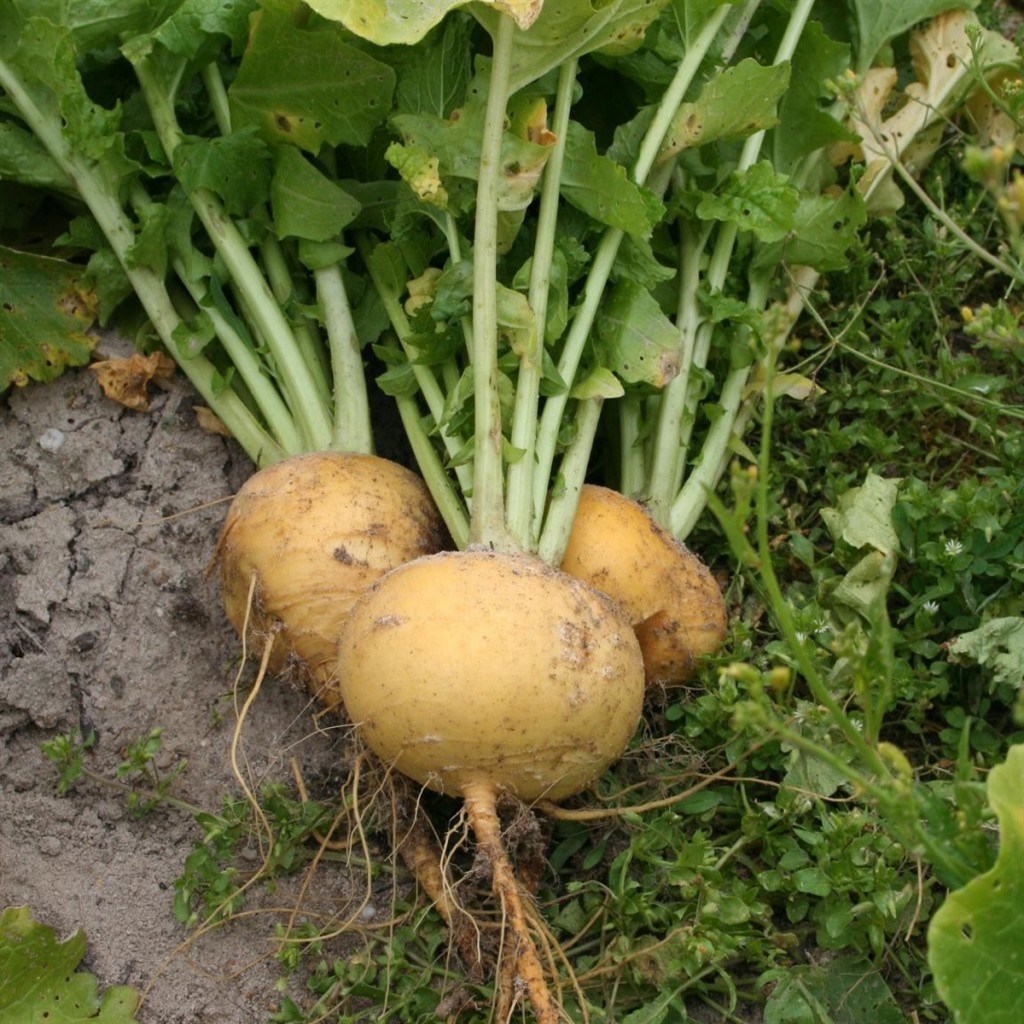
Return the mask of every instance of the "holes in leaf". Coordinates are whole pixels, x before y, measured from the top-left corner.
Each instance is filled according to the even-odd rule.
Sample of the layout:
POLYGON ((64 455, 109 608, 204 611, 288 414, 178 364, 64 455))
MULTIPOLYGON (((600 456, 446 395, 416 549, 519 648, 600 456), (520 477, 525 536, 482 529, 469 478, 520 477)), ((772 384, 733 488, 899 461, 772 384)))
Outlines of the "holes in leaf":
POLYGON ((972 926, 968 923, 964 923, 961 927, 961 934, 965 942, 969 943, 973 942, 974 934, 972 926))

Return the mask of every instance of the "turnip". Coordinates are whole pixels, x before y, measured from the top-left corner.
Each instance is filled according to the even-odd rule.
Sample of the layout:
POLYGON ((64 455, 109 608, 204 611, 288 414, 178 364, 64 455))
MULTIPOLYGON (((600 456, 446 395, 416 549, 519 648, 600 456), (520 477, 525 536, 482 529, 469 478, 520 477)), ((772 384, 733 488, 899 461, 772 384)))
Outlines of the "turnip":
POLYGON ((524 801, 561 800, 582 790, 622 753, 635 731, 643 699, 643 676, 638 643, 624 609, 602 593, 536 559, 517 554, 470 550, 428 556, 405 564, 383 578, 356 603, 341 632, 338 665, 345 705, 367 743, 383 760, 425 786, 447 794, 464 794, 469 786, 507 793, 524 801))
POLYGON ((583 487, 561 569, 584 580, 622 603, 637 633, 643 655, 648 685, 669 685, 681 683, 691 676, 697 659, 718 649, 727 631, 727 613, 720 589, 709 570, 692 551, 657 524, 642 505, 609 488, 588 484, 583 487))
POLYGON ((231 504, 218 542, 217 556, 224 607, 229 620, 241 634, 246 621, 256 636, 273 635, 270 668, 280 670, 291 660, 302 679, 331 710, 340 700, 335 671, 337 637, 353 602, 373 581, 402 563, 443 549, 448 537, 421 477, 395 462, 367 454, 320 452, 290 457, 256 473, 241 488, 231 504))

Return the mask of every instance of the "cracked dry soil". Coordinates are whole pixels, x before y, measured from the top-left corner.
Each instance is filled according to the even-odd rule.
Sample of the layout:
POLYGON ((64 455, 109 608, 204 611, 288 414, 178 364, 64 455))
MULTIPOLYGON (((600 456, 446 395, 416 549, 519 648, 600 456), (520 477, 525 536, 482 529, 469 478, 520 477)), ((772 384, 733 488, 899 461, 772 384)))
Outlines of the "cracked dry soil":
MULTIPOLYGON (((221 610, 216 587, 206 575, 228 498, 254 469, 234 442, 199 430, 193 409, 195 394, 179 376, 155 395, 150 413, 133 413, 105 399, 90 371, 71 372, 52 384, 13 391, 0 400, 0 907, 28 905, 36 919, 54 928, 59 938, 84 928, 90 944, 84 967, 97 975, 101 986, 127 984, 147 992, 137 1018, 147 1024, 264 1021, 275 1004, 272 920, 262 915, 231 922, 183 951, 186 933, 172 915, 173 883, 201 832, 189 813, 164 804, 143 818, 133 817, 117 789, 84 780, 65 796, 57 795, 57 772, 41 753, 41 742, 72 730, 95 734, 96 742, 84 759, 87 770, 112 780, 125 746, 156 728, 164 730, 158 764, 166 769, 183 757, 189 764, 171 792, 191 804, 216 812, 224 795, 238 792, 228 756, 234 717, 232 694, 240 647, 221 610)), ((309 778, 329 770, 332 739, 314 728, 305 695, 268 679, 244 724, 244 768, 254 786, 268 780, 288 781, 288 759, 296 757, 309 778)), ((328 913, 340 880, 328 878, 317 899, 328 913)), ((273 899, 287 902, 285 886, 273 899)))

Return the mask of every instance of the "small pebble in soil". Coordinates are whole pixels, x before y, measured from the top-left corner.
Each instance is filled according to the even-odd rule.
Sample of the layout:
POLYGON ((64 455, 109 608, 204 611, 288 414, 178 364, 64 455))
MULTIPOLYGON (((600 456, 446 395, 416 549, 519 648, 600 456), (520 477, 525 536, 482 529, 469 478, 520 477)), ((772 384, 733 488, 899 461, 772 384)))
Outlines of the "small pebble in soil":
POLYGON ((39 841, 38 848, 41 853, 47 856, 56 856, 62 851, 62 843, 56 836, 45 836, 39 841))
POLYGON ((37 442, 42 449, 51 453, 55 453, 63 446, 65 439, 65 434, 57 428, 48 428, 38 437, 37 442))

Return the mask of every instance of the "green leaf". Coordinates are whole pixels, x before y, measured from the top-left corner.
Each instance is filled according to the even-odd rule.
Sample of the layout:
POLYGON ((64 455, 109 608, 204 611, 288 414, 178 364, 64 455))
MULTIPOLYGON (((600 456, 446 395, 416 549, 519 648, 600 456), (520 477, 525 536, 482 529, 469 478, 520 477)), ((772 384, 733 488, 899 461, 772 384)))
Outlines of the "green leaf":
MULTIPOLYGON (((442 182, 448 175, 475 181, 478 175, 487 93, 487 75, 482 73, 473 80, 465 103, 448 118, 422 114, 398 114, 390 121, 400 133, 406 147, 413 147, 417 162, 422 166, 430 158, 437 158, 442 182)), ((538 144, 506 130, 502 138, 498 188, 498 208, 503 211, 518 211, 526 208, 534 197, 544 167, 550 154, 551 146, 538 144)))
POLYGON ((0 914, 0 1020, 6 1024, 74 1024, 87 1021, 96 1024, 133 1024, 140 997, 136 990, 122 986, 108 987, 100 999, 96 977, 77 969, 86 952, 88 940, 81 930, 59 943, 52 929, 34 920, 28 907, 9 907, 0 914))
POLYGON ((88 361, 96 340, 86 332, 94 320, 93 299, 82 290, 83 269, 60 260, 27 254, 0 246, 0 393, 11 385, 23 386, 30 380, 49 381, 60 375, 67 367, 82 365, 88 361))
POLYGON ((117 44, 123 36, 147 31, 158 24, 180 4, 182 0, 12 0, 10 7, 21 12, 25 18, 32 16, 42 18, 67 30, 82 52, 94 51, 112 43, 117 44))
POLYGON ((613 399, 622 397, 624 390, 618 378, 609 370, 603 367, 597 367, 581 380, 574 384, 570 392, 570 397, 579 400, 585 400, 595 398, 604 398, 613 399))
POLYGON ((782 240, 763 247, 752 262, 755 268, 770 268, 785 260, 788 264, 806 266, 825 272, 844 269, 849 263, 848 253, 857 243, 859 230, 867 220, 867 211, 861 194, 855 190, 843 192, 839 196, 825 195, 802 195, 795 211, 791 233, 782 240))
POLYGON ((950 660, 958 664, 978 664, 991 669, 995 682, 1008 684, 1019 689, 1024 688, 1024 616, 1009 616, 990 619, 977 629, 957 636, 948 646, 950 660))
POLYGON ((20 84, 44 121, 59 122, 63 142, 80 157, 95 163, 96 176, 116 195, 138 168, 125 154, 123 135, 120 130, 122 110, 119 104, 109 109, 94 103, 86 89, 78 69, 79 55, 71 31, 64 25, 33 17, 25 22, 17 33, 9 60, 11 68, 20 74, 20 84))
MULTIPOLYGON (((647 28, 666 5, 669 0, 545 0, 539 16, 529 30, 516 35, 511 72, 511 90, 517 91, 566 61, 599 50, 613 54, 627 52, 642 42, 647 28)), ((478 4, 472 9, 474 15, 493 36, 500 13, 495 7, 478 4)), ((520 0, 525 4, 532 0, 520 0)))
POLYGON ((618 228, 631 235, 647 238, 664 213, 664 206, 654 195, 629 179, 626 168, 609 158, 598 154, 594 135, 575 122, 570 122, 567 136, 560 191, 570 203, 602 224, 618 228))
POLYGON ((792 230, 800 194, 786 177, 776 173, 769 161, 761 161, 742 172, 733 172, 719 191, 702 197, 696 208, 697 216, 705 220, 715 220, 735 223, 740 229, 750 231, 762 242, 780 241, 792 230))
POLYGON ((356 217, 360 209, 358 201, 325 175, 296 149, 290 146, 282 146, 276 151, 276 164, 271 185, 271 201, 277 238, 295 237, 321 243, 333 238, 356 217))
POLYGON ((397 55, 402 58, 397 65, 398 78, 395 99, 397 109, 404 113, 428 113, 440 117, 448 117, 454 108, 463 101, 473 74, 471 38, 475 23, 470 17, 454 17, 446 20, 441 31, 433 35, 421 45, 405 51, 397 51, 397 55))
POLYGON ((872 473, 868 473, 862 486, 850 489, 840 497, 837 508, 822 508, 822 516, 834 539, 842 540, 855 549, 870 547, 883 554, 890 554, 898 550, 899 542, 892 516, 902 481, 898 478, 884 478, 872 473))
POLYGON ((877 1024, 906 1024, 906 1020, 881 974, 863 958, 851 954, 815 965, 800 965, 773 972, 761 981, 772 980, 777 982, 764 1007, 763 1024, 862 1024, 867 1021, 877 1024))
POLYGON ((805 27, 793 57, 789 86, 778 105, 779 124, 772 133, 773 163, 778 170, 789 173, 799 159, 837 141, 854 141, 857 137, 819 105, 833 101, 826 89, 826 83, 839 80, 849 63, 849 47, 826 36, 819 23, 813 20, 805 27))
POLYGON ((344 40, 344 33, 337 24, 311 29, 299 28, 289 10, 267 8, 252 16, 249 44, 229 93, 232 117, 236 127, 254 126, 270 141, 291 143, 315 155, 323 144, 365 146, 390 110, 395 80, 394 70, 344 40))
POLYGON ((851 0, 859 44, 857 48, 856 70, 861 73, 871 67, 880 50, 890 41, 919 22, 945 12, 954 6, 964 9, 974 9, 979 0, 962 0, 954 5, 948 0, 851 0))
POLYGON ((189 139, 180 143, 174 151, 173 161, 175 173, 184 188, 191 193, 205 188, 214 193, 222 200, 227 211, 238 216, 248 216, 256 206, 265 201, 272 177, 272 153, 253 128, 245 128, 229 135, 206 139, 189 139))
POLYGON ((11 122, 0 122, 0 181, 16 181, 32 187, 58 190, 69 193, 73 187, 71 181, 49 154, 35 136, 11 122))
POLYGON ((748 58, 714 76, 704 88, 696 100, 681 105, 668 132, 659 158, 664 159, 684 151, 718 140, 737 140, 773 126, 778 120, 775 108, 789 85, 790 73, 789 63, 763 66, 748 58))
POLYGON ((679 373, 680 339, 678 330, 664 314, 654 298, 641 286, 631 281, 622 281, 616 285, 610 299, 598 317, 597 332, 601 353, 601 362, 627 383, 644 382, 656 387, 663 387, 679 373))
POLYGON ((523 363, 535 363, 539 354, 539 334, 534 313, 525 295, 499 283, 497 285, 497 320, 500 337, 507 342, 523 363))
POLYGON ((187 58, 194 67, 215 60, 227 40, 240 51, 247 37, 250 14, 259 7, 258 0, 185 0, 179 4, 177 0, 170 0, 170 4, 178 8, 151 32, 134 36, 123 46, 123 52, 133 62, 150 53, 156 43, 177 56, 187 58))
POLYGON ((928 929, 929 961, 940 996, 954 1013, 958 1024, 1015 1024, 1024 1017, 1024 872, 1020 869, 1024 859, 1024 745, 1011 746, 1005 762, 991 770, 987 785, 988 800, 1000 823, 1000 846, 995 866, 950 895, 934 915, 928 929))

